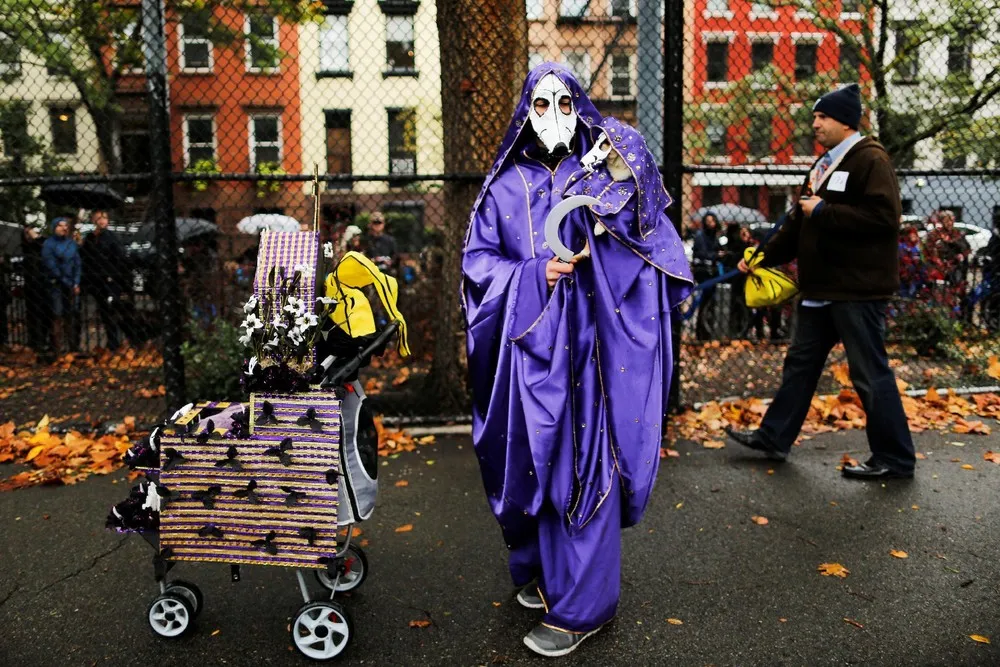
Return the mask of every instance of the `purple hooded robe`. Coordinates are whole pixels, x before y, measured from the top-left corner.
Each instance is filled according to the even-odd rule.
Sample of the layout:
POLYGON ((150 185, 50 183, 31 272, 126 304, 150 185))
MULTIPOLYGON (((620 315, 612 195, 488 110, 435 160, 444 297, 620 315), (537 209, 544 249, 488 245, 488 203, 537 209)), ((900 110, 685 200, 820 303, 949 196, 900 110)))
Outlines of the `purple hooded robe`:
MULTIPOLYGON (((664 212, 669 201, 652 156, 637 131, 611 118, 602 120, 572 75, 563 67, 547 62, 530 71, 498 158, 473 209, 463 257, 463 299, 466 312, 469 368, 473 392, 473 437, 488 499, 511 551, 511 570, 517 585, 537 577, 552 622, 582 632, 609 620, 615 606, 609 602, 594 610, 583 609, 600 595, 587 592, 587 579, 606 577, 607 572, 572 573, 573 580, 556 583, 556 569, 586 569, 576 552, 621 551, 616 527, 638 523, 648 502, 657 471, 671 372, 670 310, 690 291, 691 275, 676 231, 664 212), (572 92, 579 119, 572 154, 552 169, 534 158, 538 151, 533 132, 526 130, 535 85, 546 74, 555 73, 572 92), (549 291, 544 266, 554 255, 545 245, 542 226, 549 209, 569 194, 589 194, 601 200, 595 211, 576 209, 564 219, 560 236, 568 247, 579 249, 588 241, 592 258, 582 260, 549 291), (579 170, 579 161, 604 129, 631 171, 631 179, 615 183, 604 166, 591 173, 579 170), (573 599, 574 608, 551 615, 561 593, 573 599), (559 556, 560 544, 577 540, 572 557, 559 556), (540 573, 518 569, 519 563, 539 560, 540 573), (609 232, 595 237, 594 222, 600 221, 609 232), (586 535, 592 521, 600 524, 586 535)), ((617 583, 607 595, 617 600, 617 583)))

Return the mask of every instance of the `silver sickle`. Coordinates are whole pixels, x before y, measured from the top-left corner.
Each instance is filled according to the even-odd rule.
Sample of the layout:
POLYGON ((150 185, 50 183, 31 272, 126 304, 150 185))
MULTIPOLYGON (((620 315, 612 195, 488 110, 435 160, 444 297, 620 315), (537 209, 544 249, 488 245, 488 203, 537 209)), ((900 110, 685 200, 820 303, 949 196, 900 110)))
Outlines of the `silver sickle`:
POLYGON ((602 202, 596 198, 586 195, 575 195, 565 198, 553 207, 546 218, 544 225, 544 235, 547 245, 561 261, 569 263, 576 254, 563 244, 558 233, 562 221, 569 212, 580 207, 598 205, 602 202))

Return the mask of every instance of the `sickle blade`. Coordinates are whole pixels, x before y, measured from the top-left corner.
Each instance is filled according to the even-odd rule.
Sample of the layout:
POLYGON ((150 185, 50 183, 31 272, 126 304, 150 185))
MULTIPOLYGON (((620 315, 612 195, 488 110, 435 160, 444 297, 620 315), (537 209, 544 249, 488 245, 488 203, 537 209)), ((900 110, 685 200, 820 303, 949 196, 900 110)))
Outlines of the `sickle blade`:
POLYGON ((558 233, 563 218, 571 211, 580 207, 601 204, 597 198, 586 195, 576 195, 565 198, 553 207, 546 218, 544 225, 544 236, 549 248, 561 261, 568 262, 573 258, 575 253, 563 244, 558 233))

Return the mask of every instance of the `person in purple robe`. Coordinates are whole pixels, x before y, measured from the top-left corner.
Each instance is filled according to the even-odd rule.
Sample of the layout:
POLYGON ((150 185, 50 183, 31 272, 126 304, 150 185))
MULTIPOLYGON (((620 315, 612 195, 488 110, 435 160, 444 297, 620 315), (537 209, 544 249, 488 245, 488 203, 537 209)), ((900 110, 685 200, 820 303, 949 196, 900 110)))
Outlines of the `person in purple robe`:
POLYGON ((566 655, 615 616, 620 590, 620 529, 637 524, 646 508, 657 471, 671 376, 671 311, 689 292, 693 283, 681 242, 665 211, 670 202, 653 158, 638 131, 611 118, 602 119, 575 78, 564 66, 545 62, 528 73, 514 116, 473 210, 464 248, 462 295, 467 324, 467 348, 473 396, 473 437, 488 500, 509 547, 509 567, 520 605, 546 610, 541 622, 523 640, 530 649, 545 656, 566 655), (571 210, 560 226, 560 242, 580 251, 569 264, 558 261, 546 242, 543 227, 549 211, 567 196, 587 193, 601 203, 571 210))

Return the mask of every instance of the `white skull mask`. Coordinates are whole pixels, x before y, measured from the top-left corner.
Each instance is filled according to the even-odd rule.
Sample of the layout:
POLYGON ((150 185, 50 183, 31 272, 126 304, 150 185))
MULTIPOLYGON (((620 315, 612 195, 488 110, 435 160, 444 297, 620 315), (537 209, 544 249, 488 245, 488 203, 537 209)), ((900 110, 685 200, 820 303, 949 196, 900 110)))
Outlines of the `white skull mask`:
POLYGON ((532 127, 539 139, 551 154, 561 147, 568 151, 576 131, 577 115, 572 99, 572 94, 565 84, 554 74, 547 74, 537 84, 532 94, 532 101, 529 116, 532 127), (544 109, 543 113, 538 113, 544 109))
POLYGON ((589 172, 593 172, 606 160, 613 149, 611 143, 608 139, 606 134, 602 132, 600 136, 593 146, 581 159, 581 167, 589 172))

